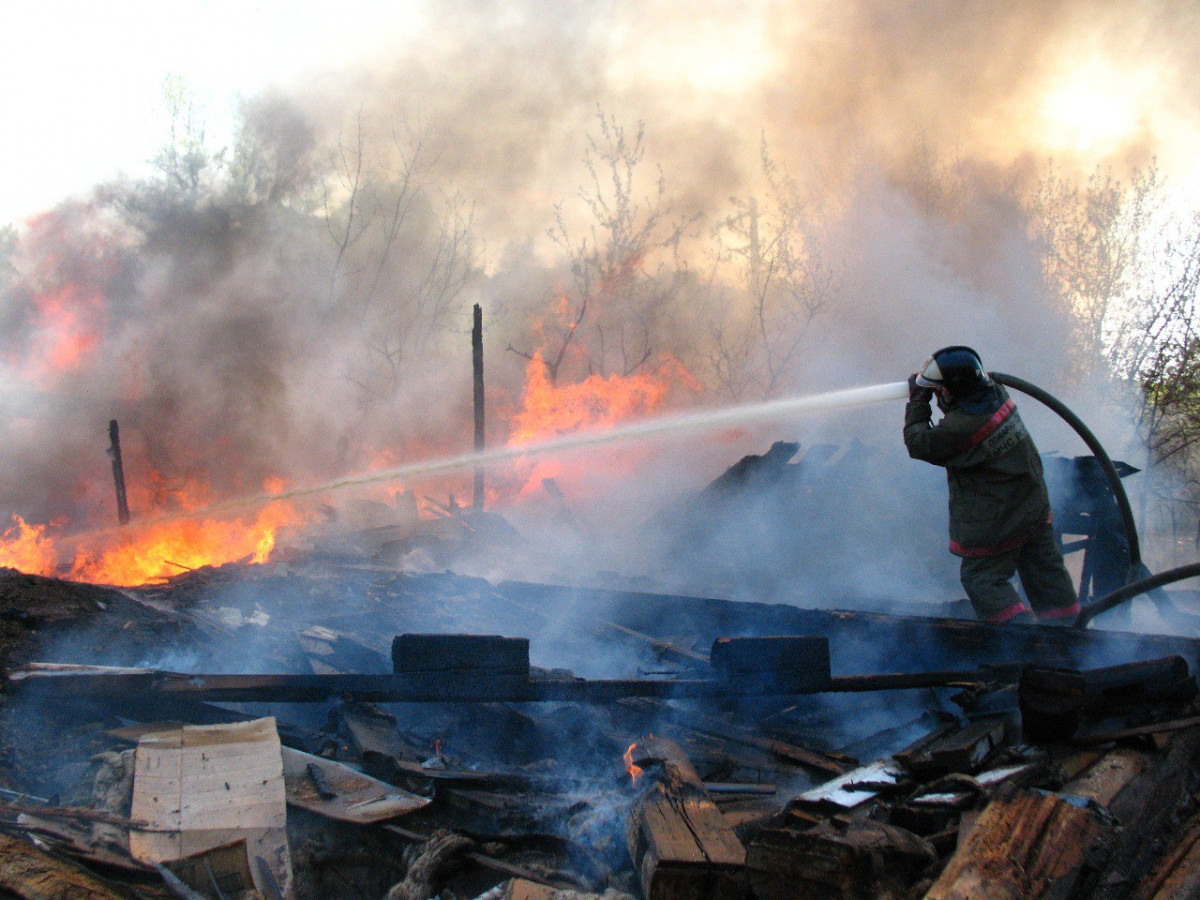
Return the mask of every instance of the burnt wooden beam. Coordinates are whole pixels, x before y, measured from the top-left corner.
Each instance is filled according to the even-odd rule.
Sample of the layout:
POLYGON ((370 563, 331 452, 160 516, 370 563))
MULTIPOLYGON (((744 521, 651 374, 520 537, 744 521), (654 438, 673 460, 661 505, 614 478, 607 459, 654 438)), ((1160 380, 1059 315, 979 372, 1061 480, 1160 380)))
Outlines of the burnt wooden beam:
POLYGON ((842 831, 825 821, 811 828, 779 827, 770 826, 761 830, 747 845, 748 878, 755 897, 761 900, 830 900, 834 898, 897 897, 911 895, 912 887, 937 858, 936 850, 928 841, 902 828, 868 819, 852 822, 842 831))
MULTIPOLYGON (((608 679, 542 678, 488 667, 413 671, 390 674, 192 674, 150 670, 101 671, 94 667, 58 666, 50 670, 34 666, 12 671, 8 676, 9 689, 77 700, 100 698, 168 697, 207 702, 318 702, 340 696, 367 703, 406 702, 555 702, 610 703, 633 696, 666 699, 709 699, 798 695, 840 691, 845 679, 825 679, 817 672, 809 685, 797 680, 794 672, 788 684, 764 683, 760 678, 634 679, 608 679)), ((864 676, 850 679, 854 690, 865 690, 872 682, 877 690, 892 690, 902 685, 914 687, 961 682, 967 673, 929 673, 915 680, 910 676, 864 676)), ((991 677, 985 672, 974 679, 985 682, 991 677)))
POLYGON ((1088 670, 1078 670, 1053 667, 1029 666, 1022 672, 1018 689, 1018 699, 1022 720, 1023 737, 1029 743, 1041 743, 1070 740, 1090 726, 1116 718, 1137 717, 1141 720, 1124 723, 1130 726, 1143 725, 1156 708, 1177 712, 1179 704, 1190 700, 1197 695, 1196 679, 1190 675, 1187 663, 1181 656, 1171 656, 1159 659, 1088 670))
POLYGON ((645 900, 703 900, 743 896, 745 850, 730 824, 725 820, 679 745, 665 738, 652 736, 641 740, 631 750, 632 763, 646 768, 641 777, 651 782, 631 807, 627 820, 627 844, 645 900))
POLYGON ((510 638, 494 635, 452 634, 403 634, 393 638, 392 651, 393 671, 398 674, 441 677, 444 673, 452 676, 458 672, 470 672, 475 675, 528 678, 530 672, 529 653, 529 640, 525 638, 510 638))
MULTIPOLYGON (((1046 626, 991 623, 918 614, 897 614, 849 609, 806 609, 797 605, 742 602, 688 595, 598 589, 505 580, 496 585, 497 593, 551 615, 562 615, 565 610, 579 609, 654 636, 667 622, 673 632, 715 636, 741 634, 748 619, 754 620, 757 633, 823 636, 829 639, 832 647, 885 647, 888 653, 869 654, 862 659, 834 657, 834 671, 871 673, 867 666, 887 666, 887 673, 918 674, 936 666, 945 670, 974 668, 983 660, 998 664, 1081 665, 1098 656, 1119 663, 1177 655, 1194 667, 1200 664, 1200 640, 1186 637, 1046 626)), ((936 604, 915 602, 897 606, 907 613, 936 604)), ((832 597, 830 607, 840 602, 832 597)))
POLYGON ((807 636, 770 636, 766 637, 721 637, 713 643, 710 655, 711 666, 715 674, 733 683, 739 682, 757 685, 766 690, 810 690, 814 685, 828 684, 831 677, 829 643, 827 639, 807 636))
MULTIPOLYGON (((339 695, 370 703, 403 702, 557 702, 610 703, 628 697, 695 699, 758 696, 773 693, 752 685, 746 686, 715 679, 677 680, 604 680, 530 679, 523 676, 451 672, 435 677, 426 675, 266 674, 189 674, 157 671, 142 673, 102 674, 43 674, 20 669, 9 675, 9 688, 48 697, 89 698, 146 695, 181 697, 208 702, 319 702, 339 695)), ((780 690, 782 696, 796 692, 780 690)))

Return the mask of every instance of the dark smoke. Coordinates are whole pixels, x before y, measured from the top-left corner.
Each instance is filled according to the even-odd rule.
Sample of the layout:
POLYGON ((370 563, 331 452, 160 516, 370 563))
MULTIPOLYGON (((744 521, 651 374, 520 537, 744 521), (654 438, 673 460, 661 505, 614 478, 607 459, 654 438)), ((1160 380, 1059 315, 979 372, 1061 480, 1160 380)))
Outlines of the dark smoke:
MULTIPOLYGON (((196 478, 209 486, 209 501, 259 492, 268 477, 303 485, 470 446, 469 305, 485 305, 491 441, 502 442, 524 378, 524 353, 537 348, 537 326, 573 280, 561 247, 546 239, 558 205, 574 242, 602 240, 577 192, 589 183, 584 153, 605 117, 634 133, 645 122, 645 153, 632 196, 644 212, 653 206, 659 170, 666 186, 664 222, 686 221, 680 265, 655 259, 644 283, 662 287, 661 264, 676 278, 652 321, 654 360, 679 359, 702 388, 674 398, 715 406, 722 399, 708 364, 715 330, 748 302, 738 273, 712 267, 713 231, 732 210, 730 198, 766 197, 761 147, 791 182, 808 230, 834 273, 833 289, 775 396, 901 380, 939 345, 968 342, 994 367, 1048 385, 1063 384, 1071 322, 1043 285, 1022 202, 1047 152, 1037 133, 1040 90, 1071 55, 1093 45, 1159 61, 1166 76, 1163 103, 1191 95, 1183 44, 1196 10, 1183 3, 1074 3, 763 3, 747 7, 568 4, 431 3, 401 49, 246 103, 236 144, 197 169, 178 159, 153 181, 108 184, 23 226, 3 300, 5 387, 4 509, 41 523, 66 516, 75 528, 105 524, 113 517, 103 441, 108 419, 120 419, 137 503, 169 504, 176 484, 196 478), (44 330, 35 298, 66 284, 81 286, 67 307, 98 335, 79 366, 32 377, 30 349, 44 330)), ((660 447, 635 477, 596 492, 563 485, 585 524, 583 546, 555 531, 547 571, 643 563, 620 538, 682 495, 699 490, 745 453, 762 453, 775 440, 876 448, 873 477, 901 484, 915 521, 936 523, 944 499, 900 449, 900 405, 660 447)), ((832 561, 817 583, 824 586, 859 555, 885 561, 852 582, 863 592, 906 566, 854 484, 820 508, 832 561)), ((1153 118, 1104 156, 1059 159, 1068 170, 1085 172, 1098 162, 1140 165, 1169 146, 1153 118)), ((904 578, 904 595, 944 590, 950 565, 939 547, 904 578)), ((1046 424, 1041 449, 1077 453, 1068 436, 1046 424)), ((535 508, 513 518, 536 530, 550 517, 535 508)), ((804 577, 790 562, 775 580, 804 577)))

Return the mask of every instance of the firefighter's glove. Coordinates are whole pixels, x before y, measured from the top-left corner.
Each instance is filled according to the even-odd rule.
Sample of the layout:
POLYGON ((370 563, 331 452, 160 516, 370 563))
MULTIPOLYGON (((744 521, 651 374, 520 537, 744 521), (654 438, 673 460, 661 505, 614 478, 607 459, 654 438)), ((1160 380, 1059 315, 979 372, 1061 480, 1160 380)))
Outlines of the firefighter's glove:
POLYGON ((916 380, 917 376, 915 373, 908 376, 909 402, 916 402, 929 403, 933 396, 933 389, 918 385, 916 380))

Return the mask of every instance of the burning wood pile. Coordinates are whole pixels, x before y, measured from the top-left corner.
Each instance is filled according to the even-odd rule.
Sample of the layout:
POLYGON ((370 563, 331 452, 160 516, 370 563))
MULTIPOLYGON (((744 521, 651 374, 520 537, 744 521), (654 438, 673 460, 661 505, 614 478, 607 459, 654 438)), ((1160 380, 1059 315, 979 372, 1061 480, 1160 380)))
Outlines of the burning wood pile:
POLYGON ((3 571, 0 581, 0 661, 7 676, 0 714, 0 887, 17 897, 538 898, 596 895, 657 898, 1188 897, 1199 883, 1197 781, 1200 741, 1195 675, 1200 643, 1189 639, 736 603, 691 597, 578 589, 295 560, 191 571, 163 585, 124 592, 3 571))

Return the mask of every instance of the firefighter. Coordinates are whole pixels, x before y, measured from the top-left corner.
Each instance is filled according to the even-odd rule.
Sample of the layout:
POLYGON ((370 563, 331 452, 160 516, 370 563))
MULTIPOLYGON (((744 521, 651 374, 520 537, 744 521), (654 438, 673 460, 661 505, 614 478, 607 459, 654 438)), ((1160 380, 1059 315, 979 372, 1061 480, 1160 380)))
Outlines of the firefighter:
POLYGON ((946 468, 949 491, 949 531, 951 552, 961 558, 960 579, 978 618, 997 623, 1018 621, 1066 624, 1080 611, 1079 600, 1053 531, 1051 510, 1040 456, 1006 389, 987 375, 978 354, 969 347, 953 346, 936 351, 919 372, 908 377, 909 395, 905 416, 904 439, 910 457, 946 468), (1026 606, 1012 583, 1017 574, 1033 611, 1026 606), (943 416, 934 425, 930 402, 935 397, 943 416))

